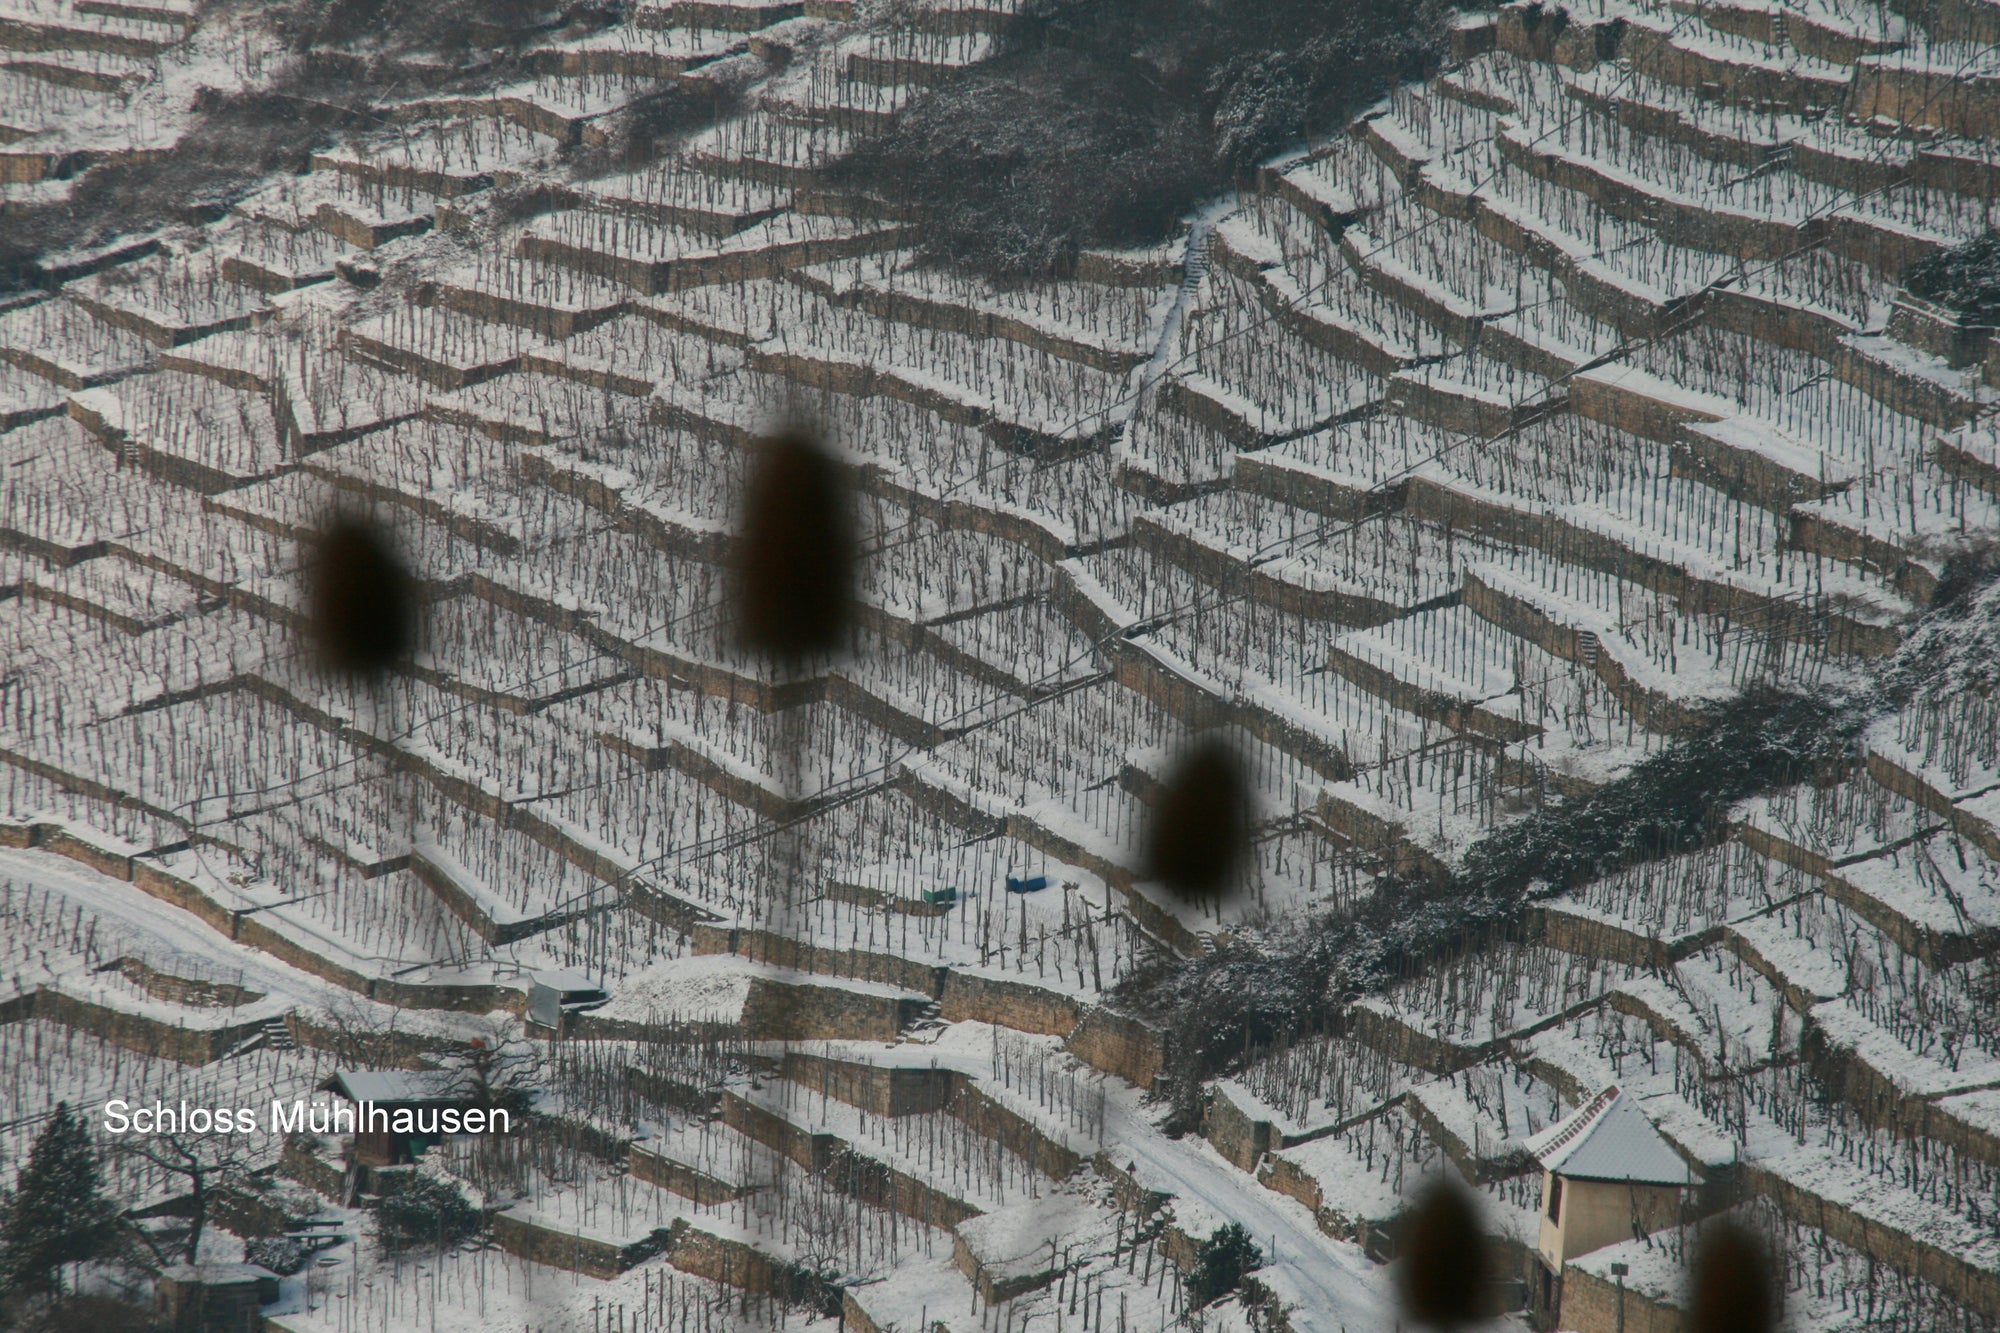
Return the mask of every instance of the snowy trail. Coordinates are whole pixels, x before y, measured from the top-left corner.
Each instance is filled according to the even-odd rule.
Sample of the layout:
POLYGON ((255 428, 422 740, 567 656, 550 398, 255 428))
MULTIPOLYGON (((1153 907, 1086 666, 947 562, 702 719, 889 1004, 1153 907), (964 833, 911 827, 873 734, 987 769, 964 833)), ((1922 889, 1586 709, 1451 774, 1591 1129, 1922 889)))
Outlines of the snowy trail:
POLYGON ((1152 356, 1134 372, 1135 392, 1129 396, 1122 415, 1129 417, 1175 361, 1180 332, 1189 308, 1207 270, 1209 240, 1217 222, 1234 210, 1234 201, 1215 201, 1192 216, 1183 253, 1183 278, 1175 289, 1170 306, 1162 322, 1152 356))
MULTIPOLYGON (((1367 1259, 1358 1246, 1326 1237, 1305 1205, 1269 1190, 1222 1157, 1205 1139, 1190 1136, 1174 1141, 1161 1133, 1141 1091, 1113 1076, 1082 1068, 1106 1093, 1101 1151, 1115 1167, 1130 1170, 1142 1187, 1168 1194, 1176 1221, 1190 1236, 1201 1239, 1226 1222, 1240 1222, 1264 1252, 1265 1261, 1257 1276, 1289 1309, 1293 1333, 1355 1333, 1394 1327, 1396 1316, 1387 1272, 1367 1259)), ((964 1022, 943 1035, 925 1054, 932 1063, 990 1081, 988 1046, 994 1030, 975 1022, 964 1022)), ((898 1050, 833 1044, 826 1048, 850 1059, 899 1064, 898 1050)), ((1063 1135, 1086 1158, 1099 1147, 1097 1140, 1063 1135)), ((1008 1041, 1022 1042, 1020 1034, 1008 1033, 1008 1041)), ((1010 1094, 994 1090, 1004 1101, 1010 1094)))
POLYGON ((337 988, 219 935, 175 907, 152 898, 129 884, 52 853, 32 850, 0 849, 0 879, 12 879, 17 886, 32 884, 84 904, 102 918, 112 921, 151 944, 164 945, 172 952, 239 969, 246 984, 265 991, 271 999, 319 1006, 337 988))
POLYGON ((1295 1333, 1347 1333, 1393 1327, 1396 1319, 1386 1271, 1372 1264, 1355 1245, 1335 1241, 1320 1232, 1310 1210, 1296 1201, 1268 1190, 1219 1155, 1206 1140, 1192 1137, 1172 1141, 1157 1130, 1135 1091, 1109 1080, 1111 1095, 1106 1114, 1106 1151, 1117 1165, 1131 1167, 1142 1185, 1174 1194, 1176 1219, 1191 1236, 1201 1237, 1229 1220, 1242 1224, 1264 1251, 1266 1261, 1257 1275, 1289 1309, 1288 1318, 1295 1333))

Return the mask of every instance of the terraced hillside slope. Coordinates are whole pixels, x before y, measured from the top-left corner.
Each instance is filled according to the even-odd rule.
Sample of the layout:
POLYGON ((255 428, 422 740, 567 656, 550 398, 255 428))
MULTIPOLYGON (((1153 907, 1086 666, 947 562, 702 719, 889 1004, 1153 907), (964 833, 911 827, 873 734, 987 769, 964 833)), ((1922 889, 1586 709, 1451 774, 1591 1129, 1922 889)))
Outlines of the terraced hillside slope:
MULTIPOLYGON (((266 1327, 690 1327, 838 1319, 852 1333, 1175 1323, 1214 1229, 1243 1223, 1264 1262, 1209 1320, 1312 1333, 1391 1327, 1392 1220, 1419 1179, 1446 1166, 1478 1188, 1506 1256, 1501 1302, 1546 1326, 1611 1329, 1622 1263, 1625 1317, 1673 1328, 1687 1234, 1678 1228, 1537 1268, 1541 1181, 1524 1141, 1616 1082, 1708 1185, 1689 1208, 1736 1210, 1780 1239, 1794 1327, 1991 1330, 2000 1320, 2000 716, 1978 662, 1993 595, 1959 591, 2000 516, 1996 343, 1900 289, 1910 264, 1987 230, 2000 174, 2000 6, 1949 0, 1908 12, 1845 0, 1510 5, 1457 22, 1448 67, 1208 209, 1157 250, 1085 254, 1066 278, 1004 289, 915 264, 913 226, 879 201, 827 190, 820 172, 929 83, 990 53, 1013 0, 645 0, 536 38, 510 82, 432 96, 413 57, 375 120, 237 201, 91 251, 52 255, 0 315, 0 832, 0 1159, 16 1164, 57 1099, 302 1096, 339 1067, 462 1062, 475 1037, 543 1062, 534 1127, 513 1148, 454 1144, 426 1160, 491 1214, 482 1244, 409 1259, 386 1254, 369 1211, 397 1174, 343 1173, 335 1139, 255 1139, 200 1257, 234 1260, 258 1230, 345 1236, 285 1285, 266 1327), (1892 702, 1838 769, 1735 808, 1714 844, 1541 890, 1513 935, 1342 1009, 1340 1022, 1211 1084, 1201 1135, 1168 1138, 1148 1094, 1173 1057, 1162 1030, 1113 994, 1129 976, 1365 900, 1384 875, 1446 875, 1488 830, 1602 787, 1753 685, 1892 702), (860 494, 867 559, 852 649, 801 672, 779 672, 737 644, 725 593, 750 445, 777 422, 806 419, 837 443, 860 494), (388 524, 422 582, 424 642, 408 668, 372 688, 327 679, 301 648, 302 566, 334 507, 388 524), (1192 909, 1142 878, 1139 842, 1175 750, 1211 730, 1239 743, 1260 801, 1251 888, 1219 909, 1192 909), (729 108, 638 167, 592 152, 674 85, 729 108), (612 997, 547 1029, 524 1026, 532 979, 565 970, 612 997)), ((210 27, 173 0, 0 0, 0 224, 190 130, 189 94, 220 62, 261 78, 255 26, 210 27)), ((186 1181, 121 1157, 115 1182, 133 1205, 172 1203, 186 1181)))

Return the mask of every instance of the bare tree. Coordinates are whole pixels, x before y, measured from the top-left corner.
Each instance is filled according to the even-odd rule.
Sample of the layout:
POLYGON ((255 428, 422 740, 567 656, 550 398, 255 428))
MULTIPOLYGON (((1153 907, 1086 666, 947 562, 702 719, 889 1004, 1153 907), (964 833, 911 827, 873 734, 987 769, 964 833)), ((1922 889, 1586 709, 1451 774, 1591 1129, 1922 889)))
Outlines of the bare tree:
POLYGON ((473 1104, 485 1110, 504 1109, 511 1116, 526 1116, 532 1104, 535 1093, 546 1081, 546 1063, 538 1044, 521 1037, 515 1027, 502 1020, 489 1020, 464 1048, 444 1057, 444 1065, 457 1076, 461 1093, 473 1104))
MULTIPOLYGON (((125 1157, 137 1159, 186 1181, 189 1192, 189 1226, 182 1246, 184 1262, 196 1262, 209 1212, 219 1192, 247 1181, 252 1169, 246 1151, 229 1136, 193 1134, 161 1134, 121 1142, 115 1150, 125 1157)), ((162 1264, 172 1261, 144 1230, 136 1232, 162 1264)))
POLYGON ((375 1069, 400 1063, 396 1026, 401 1010, 367 1005, 351 997, 338 996, 326 1006, 324 1013, 329 1049, 342 1064, 375 1069))

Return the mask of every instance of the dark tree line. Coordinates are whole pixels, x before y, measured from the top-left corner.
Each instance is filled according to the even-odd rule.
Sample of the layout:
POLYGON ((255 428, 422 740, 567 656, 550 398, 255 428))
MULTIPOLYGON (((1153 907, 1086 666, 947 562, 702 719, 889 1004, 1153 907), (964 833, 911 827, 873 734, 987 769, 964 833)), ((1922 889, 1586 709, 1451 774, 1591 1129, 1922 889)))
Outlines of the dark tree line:
POLYGON ((463 65, 458 76, 428 75, 432 86, 473 86, 520 74, 514 51, 533 34, 566 23, 600 23, 606 18, 580 4, 566 8, 555 0, 292 0, 265 7, 265 17, 291 58, 271 81, 230 94, 203 86, 192 99, 193 124, 188 133, 158 157, 91 166, 62 199, 9 209, 6 233, 0 240, 0 293, 48 282, 47 256, 104 245, 175 223, 213 219, 274 173, 304 172, 311 153, 350 132, 388 123, 373 103, 392 95, 420 92, 397 57, 421 50, 456 57, 463 65))
POLYGON ((1137 245, 1162 240, 1194 205, 1221 192, 1253 165, 1313 132, 1331 131, 1399 79, 1419 76, 1435 64, 1443 43, 1442 6, 1434 0, 1045 0, 1024 12, 994 59, 965 69, 907 106, 889 132, 831 170, 835 185, 882 196, 922 218, 929 256, 1004 279, 1060 274, 1084 247, 1137 245))
POLYGON ((1694 849, 1726 835, 1728 808, 1750 795, 1796 783, 1841 762, 1867 711, 1840 701, 1759 688, 1712 708, 1702 728, 1643 759, 1619 778, 1584 796, 1549 804, 1475 842, 1458 872, 1437 876, 1397 872, 1380 876, 1376 891, 1348 909, 1325 913, 1272 940, 1229 942, 1197 960, 1170 960, 1134 976, 1122 990, 1123 1002, 1166 1026, 1169 1038, 1168 1086, 1180 1128, 1195 1126, 1203 1080, 1234 1069, 1271 1044, 1325 1028, 1348 1000, 1379 991, 1459 953, 1514 934, 1528 901, 1612 870, 1694 849))
POLYGON ((1853 694, 1803 694, 1761 685, 1709 707, 1701 724, 1587 795, 1551 803, 1475 841, 1455 873, 1433 876, 1394 871, 1378 876, 1376 890, 1349 908, 1326 912, 1259 941, 1236 938, 1197 960, 1162 959, 1123 984, 1120 1003, 1164 1027, 1168 1038, 1167 1091, 1177 1129, 1198 1124, 1203 1081, 1243 1067, 1273 1045, 1331 1028, 1349 1000, 1383 990, 1494 941, 1520 937, 1523 909, 1530 901, 1620 869, 1710 845, 1727 837, 1729 808, 1745 798, 1837 772, 1853 760, 1852 744, 1871 720, 1902 707, 1919 692, 1980 687, 1990 682, 2000 630, 2000 557, 1990 536, 1969 543, 1948 560, 1933 600, 1896 655, 1876 666, 1873 680, 1853 694))
POLYGON ((0 1199, 0 1319, 25 1319, 27 1310, 42 1301, 60 1302, 66 1291, 65 1270, 105 1255, 118 1242, 119 1210, 104 1193, 100 1162, 82 1117, 61 1102, 35 1142, 11 1193, 0 1199))
POLYGON ((1981 236, 1934 253, 1915 263, 1906 275, 1906 286, 1913 295, 1939 303, 1965 317, 1970 324, 2000 327, 2000 232, 1990 231, 1981 236))

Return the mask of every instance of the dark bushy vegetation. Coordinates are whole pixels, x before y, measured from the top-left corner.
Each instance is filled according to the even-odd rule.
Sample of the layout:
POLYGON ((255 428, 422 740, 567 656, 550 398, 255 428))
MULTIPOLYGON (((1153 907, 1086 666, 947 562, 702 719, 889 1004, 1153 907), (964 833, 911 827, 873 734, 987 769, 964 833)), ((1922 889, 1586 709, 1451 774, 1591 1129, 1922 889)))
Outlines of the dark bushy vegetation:
MULTIPOLYGON (((390 123, 376 105, 423 92, 470 92, 524 75, 523 44, 540 33, 596 29, 623 20, 618 6, 552 0, 292 0, 266 8, 265 19, 294 58, 267 88, 230 95, 202 89, 191 108, 198 116, 190 132, 163 156, 142 162, 99 165, 87 171, 65 200, 8 210, 8 225, 0 239, 0 294, 51 281, 51 256, 89 250, 181 222, 213 219, 273 174, 306 171, 312 153, 351 134, 390 123)), ((749 68, 730 66, 707 78, 672 83, 612 120, 610 143, 570 149, 570 166, 583 177, 641 168, 659 160, 671 139, 743 110, 749 68)), ((496 197, 496 218, 516 222, 570 203, 562 191, 528 184, 496 197)))
POLYGON ((1989 231, 1981 237, 1933 254, 1913 265, 1906 276, 1906 288, 1914 295, 1952 309, 1976 324, 2000 325, 2000 232, 1989 231))
POLYGON ((81 177, 66 199, 9 211, 5 236, 0 238, 0 293, 45 282, 48 256, 98 246, 178 222, 213 218, 274 172, 305 171, 311 153, 346 132, 383 121, 372 105, 377 96, 417 91, 393 58, 424 50, 464 60, 473 47, 500 48, 496 56, 470 60, 456 76, 447 65, 430 73, 430 82, 443 86, 493 81, 514 67, 506 48, 537 31, 569 21, 594 21, 577 10, 563 10, 552 0, 298 0, 268 8, 267 20, 299 58, 266 88, 227 95, 204 88, 194 98, 195 122, 189 133, 158 159, 96 166, 81 177), (327 52, 356 57, 329 64, 327 52))
POLYGON ((416 1173, 405 1186, 384 1197, 376 1208, 378 1238, 386 1252, 404 1253, 421 1249, 449 1250, 483 1231, 486 1219, 456 1188, 434 1177, 416 1173))
POLYGON ((1641 761, 1622 777, 1582 799, 1544 808, 1481 839, 1469 852, 1462 878, 1506 895, 1524 892, 1537 880, 1556 887, 1570 885, 1618 867, 1695 848, 1722 834, 1728 806, 1760 790, 1802 780, 1841 755, 1848 731, 1827 699, 1758 687, 1713 710, 1702 729, 1641 761))
POLYGON ((757 68, 746 62, 724 63, 724 67, 704 71, 704 78, 687 78, 671 83, 637 102, 614 123, 607 143, 575 152, 572 165, 584 177, 641 170, 662 160, 676 139, 748 109, 747 77, 757 68))
POLYGON ((419 51, 459 54, 475 46, 502 46, 517 42, 530 33, 568 21, 572 13, 554 0, 298 0, 275 11, 279 32, 295 48, 362 48, 391 53, 419 51))
POLYGON ((9 211, 6 235, 0 239, 0 292, 22 289, 43 280, 45 257, 110 243, 119 236, 143 233, 176 222, 216 216, 271 172, 304 170, 311 151, 344 129, 373 118, 357 88, 339 83, 301 80, 267 90, 227 96, 205 89, 194 100, 199 119, 189 133, 161 157, 143 161, 99 165, 79 179, 66 199, 9 211))
POLYGON ((281 1275, 290 1276, 302 1271, 321 1247, 312 1238, 288 1234, 253 1238, 246 1241, 244 1248, 244 1261, 257 1264, 281 1275))
POLYGON ((1350 909, 1326 914, 1272 941, 1226 943, 1201 959, 1170 962, 1127 981, 1122 998, 1132 1009, 1166 1025, 1169 1043, 1168 1091, 1177 1128, 1192 1129, 1199 1114, 1201 1084, 1275 1041, 1324 1028, 1343 1003, 1418 973, 1431 963, 1513 932, 1527 900, 1616 868, 1692 849, 1724 836, 1728 807, 1750 795, 1803 780, 1841 760, 1860 715, 1829 700, 1758 688, 1714 709, 1700 730, 1640 762, 1623 776, 1586 796, 1554 803, 1486 835, 1470 850, 1460 871, 1444 878, 1399 873, 1382 877, 1375 892, 1350 909))
POLYGON ((1187 1289, 1189 1304, 1195 1308, 1203 1307, 1238 1289, 1245 1274, 1261 1266, 1264 1257, 1241 1223, 1230 1223, 1216 1229, 1197 1248, 1195 1265, 1189 1278, 1187 1289))
POLYGON ((1002 278, 1061 273, 1083 247, 1157 242, 1197 202, 1220 191, 1247 168, 1310 132, 1329 130, 1396 80, 1426 72, 1441 50, 1441 8, 1431 0, 1048 0, 1024 13, 997 58, 964 71, 909 105, 889 132, 834 169, 834 185, 883 195, 921 219, 930 256, 1002 278))
POLYGON ((1931 597, 1928 609, 1936 615, 1952 619, 1963 618, 1980 593, 2000 577, 2000 537, 1989 536, 1952 552, 1946 559, 1931 597))

